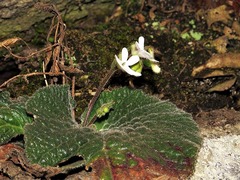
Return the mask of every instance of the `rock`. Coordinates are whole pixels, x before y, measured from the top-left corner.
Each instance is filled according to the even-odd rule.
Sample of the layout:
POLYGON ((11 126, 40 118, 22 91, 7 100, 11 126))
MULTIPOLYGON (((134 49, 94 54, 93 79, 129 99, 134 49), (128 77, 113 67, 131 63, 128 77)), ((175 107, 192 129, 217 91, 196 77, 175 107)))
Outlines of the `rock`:
MULTIPOLYGON (((19 31, 25 31, 34 25, 39 24, 48 18, 54 16, 50 13, 41 11, 35 8, 36 1, 32 0, 1 0, 0 3, 0 40, 8 36, 14 36, 15 33, 19 31)), ((61 0, 57 1, 51 0, 42 0, 41 3, 55 4, 59 12, 61 13, 64 20, 68 27, 73 25, 77 21, 84 18, 84 19, 88 20, 88 18, 97 17, 98 20, 102 21, 111 14, 115 6, 115 0, 91 0, 93 1, 85 0, 71 1, 61 0)))
POLYGON ((191 178, 191 180, 214 179, 220 179, 239 180, 240 178, 240 136, 238 135, 226 135, 218 138, 206 138, 204 139, 202 148, 200 150, 195 168, 195 172, 191 178))

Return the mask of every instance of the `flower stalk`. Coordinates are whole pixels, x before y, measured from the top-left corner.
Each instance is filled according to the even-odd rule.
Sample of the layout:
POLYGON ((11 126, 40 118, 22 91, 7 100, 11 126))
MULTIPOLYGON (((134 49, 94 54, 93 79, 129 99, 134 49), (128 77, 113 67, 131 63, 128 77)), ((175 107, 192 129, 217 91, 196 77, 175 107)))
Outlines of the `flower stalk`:
POLYGON ((106 75, 101 82, 95 94, 88 105, 88 109, 85 117, 83 121, 83 126, 89 125, 94 123, 96 119, 96 117, 94 121, 91 121, 91 123, 87 122, 89 121, 89 117, 93 107, 97 100, 99 96, 103 89, 110 79, 114 74, 117 70, 115 67, 116 67, 116 63, 114 62, 113 61, 112 66, 106 75))
POLYGON ((161 72, 161 68, 159 67, 158 62, 154 57, 154 52, 153 48, 148 48, 147 52, 144 48, 144 37, 140 36, 137 42, 131 46, 131 55, 129 58, 128 49, 124 47, 119 55, 120 56, 115 55, 115 60, 112 62, 110 70, 108 71, 106 75, 101 82, 95 94, 88 105, 88 109, 85 117, 82 124, 84 126, 88 126, 94 123, 97 118, 96 117, 96 116, 89 120, 90 115, 94 105, 95 104, 103 89, 110 79, 118 69, 116 67, 129 74, 130 75, 137 77, 141 76, 142 68, 143 70, 143 65, 145 65, 151 68, 152 68, 153 72, 157 74, 161 72))

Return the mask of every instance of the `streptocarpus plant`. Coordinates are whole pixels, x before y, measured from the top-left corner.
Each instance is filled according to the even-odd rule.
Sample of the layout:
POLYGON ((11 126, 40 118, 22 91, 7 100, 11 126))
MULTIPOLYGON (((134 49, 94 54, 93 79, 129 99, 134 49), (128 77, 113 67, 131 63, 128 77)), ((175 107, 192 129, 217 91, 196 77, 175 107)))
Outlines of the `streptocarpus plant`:
POLYGON ((122 70, 130 75, 138 77, 141 76, 141 72, 143 68, 143 65, 145 65, 152 68, 153 72, 157 74, 161 72, 161 68, 158 66, 158 62, 154 57, 154 53, 153 49, 149 48, 147 52, 144 48, 144 37, 140 36, 138 42, 135 42, 137 43, 131 45, 131 56, 129 57, 128 51, 126 47, 123 48, 121 53, 119 54, 119 58, 116 54, 115 57, 115 61, 113 61, 110 70, 101 83, 95 95, 88 105, 88 110, 85 118, 83 122, 84 125, 86 125, 91 111, 93 106, 95 103, 102 90, 110 78, 112 77, 116 70, 116 66, 122 70))
MULTIPOLYGON (((33 115, 34 121, 27 121, 24 125, 24 136, 26 156, 31 163, 43 166, 56 166, 61 162, 66 161, 72 157, 79 156, 83 157, 83 162, 78 163, 77 167, 82 166, 87 170, 91 167, 92 171, 88 173, 89 178, 94 179, 148 179, 159 178, 163 176, 169 178, 185 178, 190 175, 193 169, 196 155, 200 147, 201 141, 197 125, 193 120, 191 115, 179 109, 174 105, 167 101, 162 101, 157 98, 148 95, 139 90, 131 90, 127 88, 122 88, 116 89, 110 92, 101 92, 107 82, 115 72, 117 64, 124 71, 132 75, 141 75, 142 67, 145 63, 141 58, 145 58, 149 61, 148 65, 158 66, 152 52, 145 51, 142 45, 142 38, 140 38, 132 52, 132 57, 128 57, 125 48, 122 52, 122 57, 114 57, 116 58, 111 69, 104 79, 99 88, 98 91, 86 110, 81 116, 82 122, 78 123, 74 116, 74 109, 76 105, 71 96, 68 85, 55 86, 51 86, 40 89, 27 100, 25 108, 27 112, 33 115)), ((160 68, 158 68, 157 72, 160 72, 160 68)), ((6 144, 6 140, 1 142, 6 144)))

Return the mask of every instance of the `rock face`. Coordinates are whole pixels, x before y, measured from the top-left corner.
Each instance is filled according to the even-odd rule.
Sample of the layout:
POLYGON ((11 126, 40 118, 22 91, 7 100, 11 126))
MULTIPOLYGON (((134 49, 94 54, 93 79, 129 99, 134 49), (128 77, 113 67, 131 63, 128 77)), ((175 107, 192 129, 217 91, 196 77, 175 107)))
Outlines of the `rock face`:
POLYGON ((192 175, 191 180, 214 179, 220 179, 239 180, 240 178, 240 137, 239 135, 225 135, 227 136, 222 136, 218 138, 205 138, 201 149, 200 148, 199 156, 197 160, 197 163, 195 167, 195 172, 193 176, 192 175))
MULTIPOLYGON (((43 22, 48 18, 53 16, 51 13, 43 12, 35 8, 34 6, 37 2, 37 0, 0 0, 0 39, 5 37, 14 35, 15 32, 28 30, 32 26, 39 23, 43 22)), ((106 16, 110 15, 114 8, 115 0, 76 0, 72 1, 64 0, 41 0, 41 3, 54 4, 62 15, 62 16, 68 27, 74 24, 78 21, 84 18, 84 20, 90 18, 97 17, 98 20, 103 20, 106 16)))

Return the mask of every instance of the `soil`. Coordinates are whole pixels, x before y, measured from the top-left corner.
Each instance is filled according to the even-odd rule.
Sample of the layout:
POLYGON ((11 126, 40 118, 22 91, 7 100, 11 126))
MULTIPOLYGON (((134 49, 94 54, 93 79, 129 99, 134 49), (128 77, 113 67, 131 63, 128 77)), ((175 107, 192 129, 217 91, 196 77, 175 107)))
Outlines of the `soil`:
MULTIPOLYGON (((95 92, 101 80, 108 71, 115 54, 119 53, 123 47, 128 46, 136 41, 139 36, 144 36, 146 45, 150 45, 154 47, 155 59, 158 60, 161 68, 161 74, 155 74, 149 69, 144 69, 141 77, 136 78, 119 71, 112 77, 105 88, 110 90, 117 87, 123 86, 127 86, 131 88, 141 89, 147 93, 172 102, 182 109, 192 114, 199 126, 204 137, 217 137, 229 134, 240 135, 240 115, 239 111, 240 106, 239 81, 239 68, 222 67, 221 70, 234 72, 237 78, 233 85, 221 91, 208 92, 209 88, 227 80, 230 76, 218 76, 209 78, 205 78, 201 75, 194 77, 191 75, 194 68, 206 63, 209 58, 214 54, 219 53, 215 47, 211 46, 211 42, 219 37, 224 35, 224 27, 231 27, 232 22, 239 19, 239 6, 230 5, 226 2, 219 1, 219 5, 214 1, 196 1, 196 4, 185 1, 177 1, 171 0, 162 2, 155 0, 143 0, 143 6, 130 3, 121 7, 123 12, 118 14, 116 10, 108 22, 102 23, 90 28, 80 27, 79 29, 67 30, 66 35, 66 39, 68 46, 72 49, 77 60, 76 65, 84 72, 76 76, 76 101, 79 106, 76 110, 76 117, 80 116, 89 101, 95 92), (210 8, 213 9, 224 3, 232 13, 229 14, 232 19, 213 22, 209 27, 208 20, 208 16, 197 17, 197 12, 204 11, 206 15, 210 8), (197 40, 192 37, 184 39, 181 35, 192 30, 202 34, 201 39, 197 40)), ((24 80, 19 80, 9 83, 7 88, 13 97, 25 94, 30 95, 37 89, 44 84, 42 76, 40 77, 32 77, 28 79, 28 85, 24 80)), ((238 38, 232 39, 229 38, 226 46, 227 52, 239 53, 240 45, 238 38)), ((41 71, 41 67, 16 61, 18 65, 22 66, 22 73, 36 71, 41 71)), ((209 69, 206 68, 202 73, 208 73, 209 69)))

